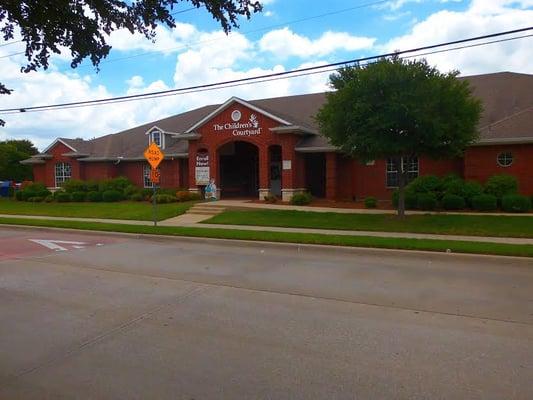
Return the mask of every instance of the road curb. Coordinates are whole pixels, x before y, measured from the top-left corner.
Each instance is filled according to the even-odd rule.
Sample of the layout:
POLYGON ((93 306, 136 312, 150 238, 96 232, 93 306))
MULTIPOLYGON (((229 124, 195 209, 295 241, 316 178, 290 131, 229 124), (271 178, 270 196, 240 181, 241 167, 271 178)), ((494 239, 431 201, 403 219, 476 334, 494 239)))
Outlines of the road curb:
MULTIPOLYGON (((47 227, 9 224, 0 224, 0 228, 5 227, 13 228, 17 230, 39 230, 45 232, 52 232, 57 231, 82 233, 92 236, 99 236, 104 235, 116 237, 143 239, 149 239, 163 242, 176 241, 211 244, 229 243, 235 246, 242 247, 256 247, 266 249, 282 249, 293 248, 298 252, 304 250, 314 252, 334 254, 385 255, 393 254, 412 257, 417 256, 426 258, 430 257, 442 259, 444 258, 449 259, 453 258, 454 260, 480 258, 514 261, 529 262, 530 258, 526 257, 497 255, 462 253, 448 253, 437 251, 409 250, 365 247, 313 244, 305 244, 294 242, 278 242, 255 240, 198 237, 174 235, 131 233, 90 230, 70 228, 47 227)), ((533 261, 531 265, 533 268, 533 261)))

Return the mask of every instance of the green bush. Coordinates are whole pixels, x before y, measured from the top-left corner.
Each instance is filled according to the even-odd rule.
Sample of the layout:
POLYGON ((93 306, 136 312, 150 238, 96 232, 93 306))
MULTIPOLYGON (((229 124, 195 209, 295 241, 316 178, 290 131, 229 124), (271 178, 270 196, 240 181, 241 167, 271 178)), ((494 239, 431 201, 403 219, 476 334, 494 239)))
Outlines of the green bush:
POLYGON ((75 192, 71 193, 72 202, 84 202, 86 199, 86 193, 84 192, 75 192))
POLYGON ((149 200, 151 197, 153 193, 153 189, 149 188, 143 188, 145 189, 141 189, 141 193, 143 197, 145 200, 149 200))
POLYGON ((528 212, 531 208, 531 200, 526 196, 515 194, 509 194, 511 195, 506 195, 502 197, 502 209, 507 212, 516 213, 521 213, 528 212))
MULTIPOLYGON (((416 209, 417 207, 417 194, 413 192, 409 191, 405 191, 405 208, 408 209, 416 209)), ((398 190, 397 190, 393 192, 392 199, 393 206, 398 209, 399 198, 399 194, 398 190)))
POLYGON ((176 197, 172 195, 166 194, 156 194, 156 202, 160 204, 162 204, 171 203, 176 201, 176 197))
POLYGON ((17 200, 20 199, 20 200, 29 201, 30 198, 36 197, 40 197, 45 198, 52 193, 46 188, 44 184, 40 183, 33 183, 28 185, 23 189, 19 191, 20 195, 18 193, 16 196, 17 200))
POLYGON ((86 192, 87 190, 87 183, 84 181, 77 179, 71 179, 63 183, 62 188, 65 192, 69 193, 82 192, 86 192))
POLYGON ((35 203, 42 202, 44 201, 44 198, 39 196, 34 196, 36 197, 32 197, 27 200, 27 201, 35 203))
POLYGON ((443 195, 449 194, 458 196, 463 197, 465 196, 465 183, 462 179, 455 177, 454 179, 450 178, 443 181, 442 189, 443 195))
POLYGON ((72 201, 71 195, 72 194, 61 191, 57 192, 56 191, 55 197, 56 201, 61 203, 65 202, 69 202, 72 201))
POLYGON ((158 188, 157 190, 158 194, 163 194, 170 195, 176 197, 176 194, 178 190, 177 188, 158 188))
POLYGON ((99 189, 99 185, 98 181, 94 180, 90 180, 85 182, 87 192, 97 192, 99 189))
POLYGON ((15 199, 19 201, 22 201, 23 199, 23 191, 21 190, 19 190, 15 192, 15 199))
POLYGON ((498 199, 500 199, 504 196, 510 194, 516 194, 518 191, 518 182, 515 176, 507 175, 501 174, 503 175, 494 175, 488 179, 485 185, 485 193, 490 194, 494 196, 498 199))
MULTIPOLYGON (((133 185, 129 185, 131 186, 127 186, 124 190, 123 193, 126 198, 129 198, 134 194, 140 193, 140 189, 137 187, 133 185)), ((141 196, 142 198, 142 195, 141 196)))
POLYGON ((131 181, 125 177, 119 177, 105 180, 99 182, 99 191, 103 192, 110 191, 117 191, 123 194, 125 189, 133 185, 131 181))
POLYGON ((483 194, 483 188, 481 184, 475 181, 465 181, 463 187, 463 194, 462 194, 465 199, 467 206, 471 208, 474 208, 472 203, 472 199, 476 196, 483 194))
POLYGON ((365 198, 364 203, 366 208, 376 208, 377 206, 377 199, 374 197, 370 196, 365 198))
POLYGON ((466 207, 466 203, 464 198, 459 195, 449 193, 444 195, 441 202, 442 206, 443 209, 448 210, 461 210, 465 208, 466 207))
POLYGON ((431 192, 427 192, 429 193, 419 193, 417 196, 417 208, 421 210, 427 211, 431 211, 435 209, 437 207, 438 201, 437 203, 437 198, 435 194, 431 192))
POLYGON ((406 192, 408 191, 416 193, 428 193, 433 192, 435 193, 441 191, 442 187, 442 182, 440 178, 436 176, 430 175, 426 175, 424 176, 420 176, 415 179, 406 186, 406 192))
POLYGON ((176 194, 177 201, 182 202, 189 201, 190 199, 191 192, 187 191, 177 191, 176 194))
POLYGON ((312 202, 312 197, 310 193, 306 192, 303 193, 298 193, 293 195, 290 201, 291 204, 296 205, 306 205, 312 202))
POLYGON ((117 202, 123 199, 123 196, 121 192, 117 190, 107 190, 102 193, 102 198, 104 202, 117 202))
POLYGON ((89 202, 101 202, 102 200, 102 193, 97 191, 91 191, 87 193, 87 197, 86 197, 89 202))
POLYGON ((201 195, 199 193, 191 192, 190 191, 189 200, 190 201, 197 201, 202 199, 201 195))
POLYGON ((128 198, 132 201, 143 201, 144 199, 141 193, 139 191, 138 193, 134 193, 128 198))
POLYGON ((54 197, 53 195, 49 195, 43 200, 47 203, 50 203, 54 201, 54 197))
POLYGON ((493 211, 497 209, 497 199, 494 195, 488 194, 483 194, 472 197, 472 206, 475 210, 480 211, 493 211))

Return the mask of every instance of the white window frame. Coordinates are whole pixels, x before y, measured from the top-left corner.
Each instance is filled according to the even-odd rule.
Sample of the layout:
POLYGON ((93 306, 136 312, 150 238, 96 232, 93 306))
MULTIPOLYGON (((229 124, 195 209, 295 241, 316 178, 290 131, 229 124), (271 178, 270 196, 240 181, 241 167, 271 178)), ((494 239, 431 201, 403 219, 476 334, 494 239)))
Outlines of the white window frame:
MULTIPOLYGON (((392 159, 388 158, 386 161, 385 175, 386 183, 386 188, 393 189, 398 188, 399 180, 399 172, 397 167, 392 159), (389 185, 389 174, 396 174, 396 185, 389 185)), ((418 177, 420 169, 419 166, 419 161, 418 157, 414 157, 407 161, 402 157, 401 162, 403 166, 403 169, 408 168, 408 173, 406 185, 414 179, 418 177)))
POLYGON ((63 162, 59 162, 55 164, 54 174, 55 180, 55 187, 61 187, 64 183, 72 178, 72 168, 71 164, 63 162))
POLYGON ((511 166, 514 162, 514 157, 512 152, 510 151, 504 151, 506 152, 502 152, 498 153, 497 158, 496 156, 497 164, 501 167, 506 168, 511 166), (508 164, 502 163, 501 164, 500 158, 501 156, 505 156, 504 159, 510 161, 508 164), (511 157, 506 157, 509 156, 511 157))
MULTIPOLYGON (((151 178, 151 166, 148 164, 144 164, 143 167, 143 184, 144 188, 153 188, 153 184, 150 178, 151 178)), ((161 184, 161 178, 160 176, 160 181, 158 185, 159 187, 161 184)), ((157 168, 158 172, 159 171, 161 169, 157 168)))
POLYGON ((155 129, 151 131, 149 135, 149 144, 153 143, 154 142, 162 149, 166 148, 165 147, 165 136, 162 131, 158 129, 155 129), (156 142, 155 139, 157 133, 159 138, 159 143, 156 142))

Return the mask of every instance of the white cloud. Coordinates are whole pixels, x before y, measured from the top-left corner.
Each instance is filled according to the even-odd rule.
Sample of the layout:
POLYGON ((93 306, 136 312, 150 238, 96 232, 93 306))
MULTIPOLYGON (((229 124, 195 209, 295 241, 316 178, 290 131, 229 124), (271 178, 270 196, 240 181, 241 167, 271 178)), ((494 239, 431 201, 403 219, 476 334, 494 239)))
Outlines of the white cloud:
MULTIPOLYGON (((382 51, 389 51, 400 50, 503 31, 529 26, 533 20, 533 10, 525 9, 518 9, 510 6, 517 4, 521 7, 532 7, 532 0, 518 2, 510 0, 473 0, 468 9, 464 12, 440 11, 415 24, 408 34, 392 39, 383 47, 382 51)), ((533 73, 533 65, 530 59, 531 49, 533 45, 533 38, 526 38, 517 40, 426 56, 430 63, 436 65, 442 70, 446 71, 454 69, 459 69, 465 75, 494 72, 507 70, 528 73, 533 73)))
POLYGON ((316 40, 312 40, 306 37, 293 32, 289 28, 285 28, 274 30, 267 33, 259 40, 259 47, 261 51, 269 52, 278 57, 285 58, 291 56, 305 57, 320 56, 324 56, 339 50, 353 51, 372 48, 376 38, 354 36, 343 32, 333 32, 329 31, 325 32, 316 40))

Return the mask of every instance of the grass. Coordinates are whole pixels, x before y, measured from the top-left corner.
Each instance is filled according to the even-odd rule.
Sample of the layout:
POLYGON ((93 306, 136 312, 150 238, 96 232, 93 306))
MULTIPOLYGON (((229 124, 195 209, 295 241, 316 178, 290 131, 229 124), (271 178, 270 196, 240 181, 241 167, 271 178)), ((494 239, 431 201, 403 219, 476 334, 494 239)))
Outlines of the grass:
POLYGON ((533 238, 533 217, 525 216, 469 215, 411 215, 402 220, 391 214, 345 214, 330 212, 315 212, 284 210, 260 210, 258 211, 227 211, 203 222, 215 224, 250 225, 301 228, 333 229, 367 231, 403 232, 437 234, 481 236, 504 237, 533 238))
MULTIPOLYGON (((82 203, 35 203, 2 199, 0 202, 0 214, 48 216, 61 217, 96 218, 103 218, 147 221, 152 220, 152 203, 144 202, 90 203, 86 202, 82 203)), ((192 206, 193 202, 178 203, 157 204, 157 220, 167 219, 185 213, 192 206)))
POLYGON ((257 231, 250 231, 234 229, 220 229, 188 227, 160 227, 104 223, 55 220, 38 220, 0 217, 0 224, 10 224, 30 226, 38 226, 112 232, 194 237, 199 237, 292 243, 332 245, 355 247, 363 247, 444 252, 450 250, 455 253, 468 253, 526 257, 533 257, 533 245, 528 245, 488 243, 446 240, 392 238, 383 238, 363 236, 353 236, 257 231))

